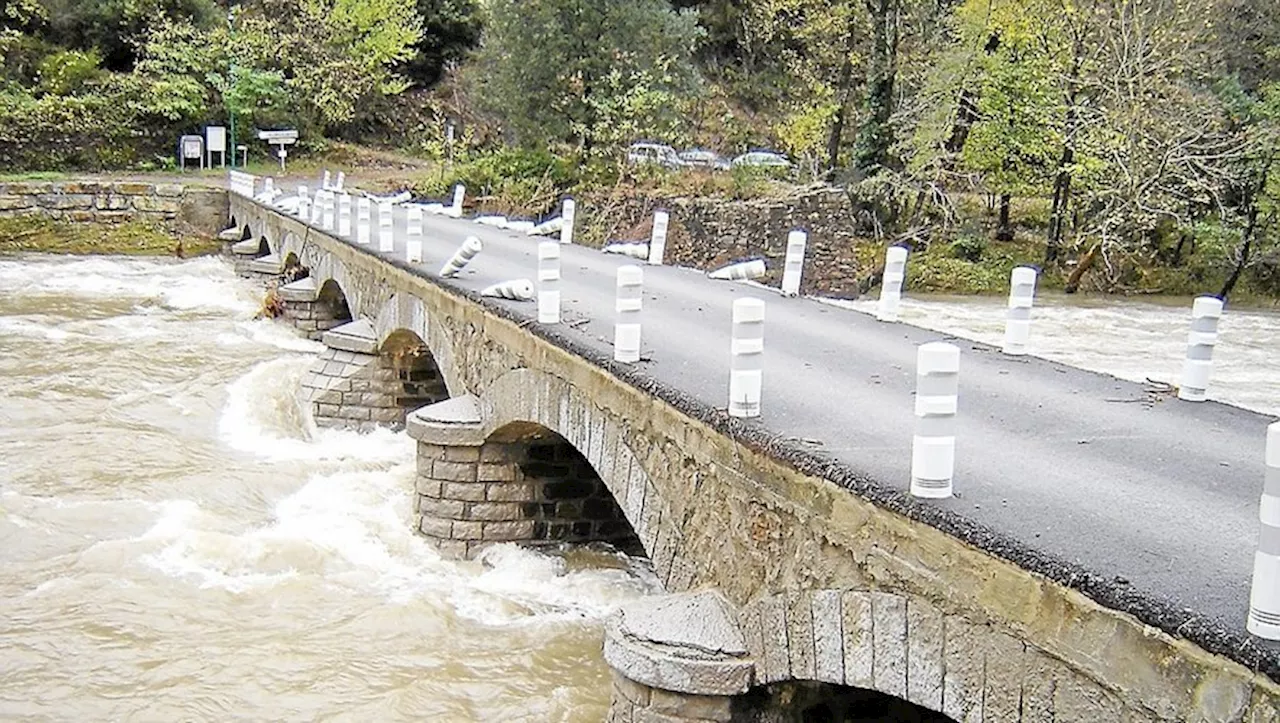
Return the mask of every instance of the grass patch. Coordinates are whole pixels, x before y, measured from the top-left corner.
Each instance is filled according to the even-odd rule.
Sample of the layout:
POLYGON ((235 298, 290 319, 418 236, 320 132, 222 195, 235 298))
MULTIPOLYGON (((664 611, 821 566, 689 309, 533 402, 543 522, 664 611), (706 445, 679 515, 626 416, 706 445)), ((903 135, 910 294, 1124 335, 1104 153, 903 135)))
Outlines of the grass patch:
POLYGON ((218 252, 222 245, 214 240, 195 237, 179 237, 157 225, 138 221, 131 221, 115 224, 67 223, 40 216, 0 217, 0 254, 31 252, 56 253, 78 255, 131 255, 188 257, 218 252))

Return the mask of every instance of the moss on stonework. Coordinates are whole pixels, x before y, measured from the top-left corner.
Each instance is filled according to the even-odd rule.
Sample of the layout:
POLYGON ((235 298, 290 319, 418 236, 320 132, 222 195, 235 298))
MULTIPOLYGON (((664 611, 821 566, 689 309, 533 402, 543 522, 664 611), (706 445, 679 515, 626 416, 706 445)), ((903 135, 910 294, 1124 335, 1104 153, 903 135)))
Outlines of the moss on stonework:
POLYGON ((99 254, 169 256, 187 257, 217 253, 222 245, 216 240, 194 236, 178 236, 158 225, 141 221, 129 221, 118 223, 69 223, 34 215, 8 217, 0 217, 0 254, 24 252, 37 252, 88 255, 99 254))

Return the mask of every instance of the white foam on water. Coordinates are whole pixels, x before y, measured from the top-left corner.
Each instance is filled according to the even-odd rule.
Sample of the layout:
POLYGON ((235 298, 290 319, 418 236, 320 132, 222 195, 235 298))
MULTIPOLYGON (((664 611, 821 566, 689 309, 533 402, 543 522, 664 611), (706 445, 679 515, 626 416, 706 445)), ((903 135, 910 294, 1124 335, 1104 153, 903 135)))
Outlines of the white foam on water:
POLYGON ((6 317, 0 316, 0 336, 10 336, 59 342, 67 340, 72 334, 56 326, 18 317, 6 317))
POLYGON ((274 347, 282 350, 316 354, 325 348, 322 343, 308 339, 300 335, 292 328, 274 321, 263 319, 236 322, 236 333, 219 335, 219 343, 227 345, 236 345, 247 341, 274 347))
POLYGON ((399 460, 413 445, 407 436, 382 429, 367 433, 342 430, 317 428, 311 417, 309 405, 301 399, 301 380, 312 362, 310 357, 288 357, 260 363, 228 386, 228 399, 219 420, 219 435, 233 448, 270 460, 358 460, 366 462, 385 462, 399 460))

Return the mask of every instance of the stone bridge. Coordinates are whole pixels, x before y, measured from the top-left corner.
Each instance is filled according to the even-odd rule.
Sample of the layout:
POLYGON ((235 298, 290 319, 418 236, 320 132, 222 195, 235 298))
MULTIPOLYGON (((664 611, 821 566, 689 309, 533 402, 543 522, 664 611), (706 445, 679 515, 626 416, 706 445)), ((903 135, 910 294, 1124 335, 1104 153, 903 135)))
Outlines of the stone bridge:
POLYGON ((403 424, 418 443, 415 524, 444 554, 473 558, 489 545, 607 541, 646 554, 667 593, 626 606, 608 624, 603 652, 613 671, 612 721, 948 720, 959 721, 1280 721, 1280 657, 1243 631, 1262 468, 1261 447, 1248 441, 1268 420, 1221 404, 1107 405, 1102 398, 1142 393, 1141 387, 1034 359, 1008 363, 982 346, 965 344, 961 409, 974 428, 962 427, 957 500, 925 503, 906 494, 914 347, 939 335, 798 299, 771 297, 763 418, 750 422, 729 417, 722 408, 728 375, 728 305, 735 294, 767 292, 668 267, 646 267, 644 362, 629 366, 612 361, 613 270, 623 259, 565 245, 565 323, 541 325, 528 304, 479 296, 477 289, 499 280, 536 275, 530 237, 452 219, 427 218, 425 265, 405 263, 402 210, 397 211, 395 249, 384 254, 235 192, 230 203, 240 269, 276 282, 280 310, 326 345, 305 383, 318 423, 358 427, 403 424), (481 236, 486 248, 459 279, 442 279, 434 270, 469 233, 481 236), (1200 505, 1180 522, 1190 540, 1147 538, 1135 527, 1168 523, 1159 510, 1189 500, 1200 505), (1206 491, 1187 478, 1220 472, 1229 463, 1239 493, 1206 491), (1106 511, 1124 499, 1144 500, 1146 474, 1164 485, 1162 504, 1106 511), (1027 406, 1057 415, 1044 427, 1020 417, 1027 406), (1207 530, 1220 532, 1239 552, 1221 555, 1207 530), (1135 485, 1118 498, 1107 489, 1135 485))

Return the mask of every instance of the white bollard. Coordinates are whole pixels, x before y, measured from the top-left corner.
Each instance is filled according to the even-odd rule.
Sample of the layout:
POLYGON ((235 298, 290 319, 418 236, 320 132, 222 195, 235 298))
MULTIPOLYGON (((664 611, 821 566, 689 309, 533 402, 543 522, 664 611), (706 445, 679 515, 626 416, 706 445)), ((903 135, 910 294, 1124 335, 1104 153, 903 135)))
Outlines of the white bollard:
POLYGON ((1027 266, 1020 266, 1012 269, 1006 326, 1003 345, 1003 353, 1010 355, 1023 355, 1027 353, 1027 347, 1030 335, 1030 321, 1037 281, 1037 269, 1027 266))
POLYGON ((535 297, 535 291, 533 283, 527 279, 516 279, 491 285, 481 290, 480 295, 488 297, 494 297, 520 301, 532 301, 535 297))
POLYGON ((331 190, 325 192, 325 204, 323 209, 322 224, 323 228, 328 231, 333 231, 336 227, 336 193, 331 190))
POLYGON ((304 223, 308 223, 311 215, 311 201, 305 193, 302 193, 298 198, 297 216, 302 219, 304 223))
POLYGON ((538 322, 546 324, 559 324, 561 315, 561 292, 560 287, 561 269, 559 243, 552 241, 538 243, 538 322))
POLYGON ((560 230, 560 243, 565 244, 573 244, 573 238, 576 208, 576 201, 571 198, 565 198, 562 203, 561 217, 563 221, 560 230))
POLYGON ((1212 354, 1217 341, 1217 327, 1223 312, 1223 300, 1212 296, 1200 296, 1195 299, 1193 304, 1191 328, 1188 337, 1188 344, 1178 396, 1182 400, 1197 402, 1207 401, 1207 389, 1212 363, 1212 354))
POLYGON ((270 198, 274 198, 275 194, 274 179, 271 177, 267 177, 264 182, 263 194, 270 198))
POLYGON ((880 296, 877 311, 877 317, 882 321, 898 321, 902 285, 905 278, 905 268, 908 252, 905 247, 894 246, 887 249, 885 267, 882 279, 880 296))
POLYGON ((1261 524, 1258 546, 1255 554, 1250 602, 1247 620, 1247 629, 1251 634, 1270 640, 1280 640, 1280 421, 1268 426, 1265 451, 1265 482, 1260 504, 1260 520, 1261 524))
POLYGON ((562 217, 556 217, 535 225, 527 230, 527 235, 551 235, 559 232, 565 223, 562 217))
POLYGON ((357 209, 356 216, 356 239, 359 244, 364 245, 370 244, 371 228, 371 203, 369 199, 365 197, 358 198, 356 204, 357 209))
POLYGON ((455 186, 452 205, 447 214, 459 219, 463 213, 463 207, 465 196, 465 186, 460 183, 455 186))
POLYGON ((330 172, 327 168, 323 171, 323 175, 321 187, 322 190, 329 190, 331 187, 331 177, 330 172))
POLYGON ((339 171, 336 178, 336 182, 334 186, 334 190, 339 191, 343 191, 345 182, 345 172, 339 171))
POLYGON ((669 223, 669 213, 663 209, 654 213, 653 227, 649 247, 649 253, 647 263, 653 265, 662 265, 669 223))
POLYGON ((421 263, 423 259, 423 212, 421 208, 411 206, 406 209, 406 262, 411 263, 421 263))
POLYGON ((915 407, 916 424, 912 447, 911 476, 910 491, 913 496, 925 498, 948 498, 952 496, 955 449, 955 420, 958 404, 958 372, 960 351, 957 346, 943 342, 925 343, 918 348, 915 407))
POLYGON ((641 341, 641 319, 643 280, 643 269, 638 265, 625 265, 618 268, 616 274, 616 312, 614 350, 614 360, 623 363, 635 363, 640 361, 641 341))
POLYGON ((311 209, 311 216, 308 222, 312 225, 317 226, 321 224, 323 214, 324 202, 327 191, 323 189, 318 189, 313 198, 311 209))
POLYGON ((337 212, 338 224, 337 231, 340 236, 345 238, 351 236, 351 196, 344 192, 338 195, 338 214, 337 212))
POLYGON ((764 260, 757 259, 748 261, 736 263, 708 273, 709 278, 720 280, 746 280, 762 277, 766 272, 766 265, 764 260))
POLYGON ((379 251, 384 252, 390 252, 394 251, 394 236, 393 207, 391 203, 385 202, 378 203, 379 245, 379 251))
POLYGON ((453 277, 463 269, 482 249, 482 244, 479 238, 472 236, 468 236, 461 246, 443 266, 439 272, 442 277, 453 277))
POLYGON ((789 233, 788 237, 784 269, 781 287, 782 294, 786 296, 798 296, 802 277, 807 237, 807 232, 800 230, 794 230, 789 233))
POLYGON ((763 300, 752 298, 741 298, 734 301, 732 308, 731 364, 728 413, 734 417, 760 417, 762 388, 765 306, 763 300))
POLYGON ((648 259, 649 254, 649 245, 641 243, 614 243, 604 246, 601 250, 605 253, 625 255, 642 260, 648 259))

